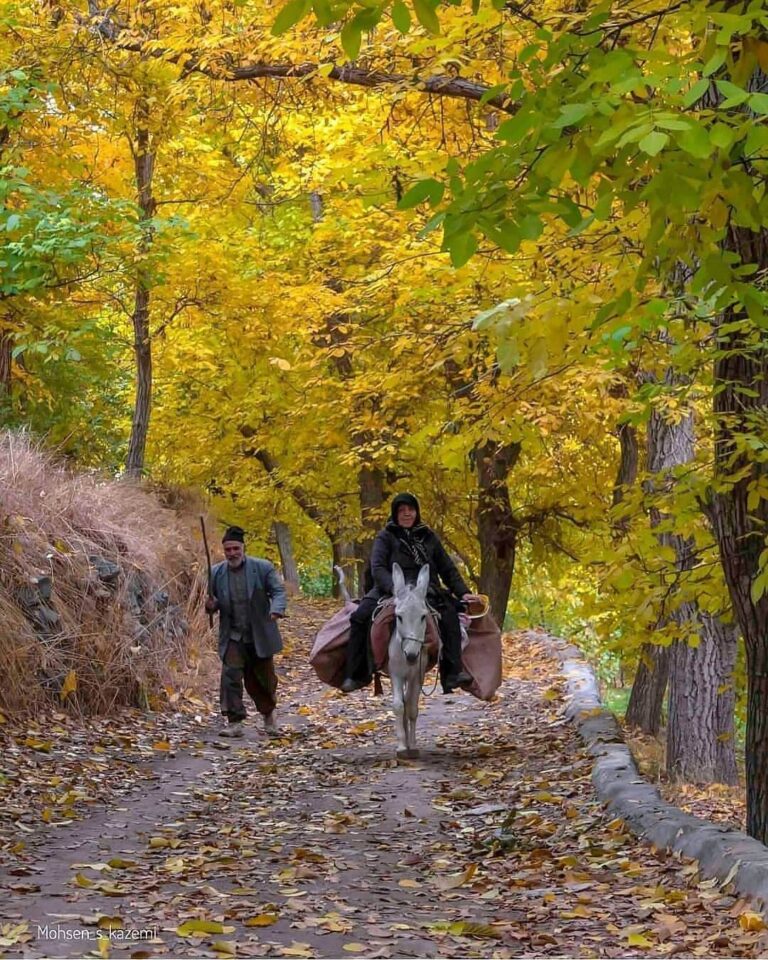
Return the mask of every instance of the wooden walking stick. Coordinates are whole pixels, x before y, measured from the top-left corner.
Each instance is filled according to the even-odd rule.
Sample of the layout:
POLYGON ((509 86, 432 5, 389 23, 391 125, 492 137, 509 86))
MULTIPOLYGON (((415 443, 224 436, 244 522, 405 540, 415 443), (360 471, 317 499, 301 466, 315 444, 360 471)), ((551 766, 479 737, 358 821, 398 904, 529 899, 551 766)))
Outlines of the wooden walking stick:
MULTIPOLYGON (((210 554, 207 539, 204 517, 201 514, 200 520, 203 539, 207 561, 208 579, 208 597, 213 599, 212 588, 212 570, 210 554)), ((212 629, 214 624, 213 617, 213 612, 208 613, 209 625, 212 629)))

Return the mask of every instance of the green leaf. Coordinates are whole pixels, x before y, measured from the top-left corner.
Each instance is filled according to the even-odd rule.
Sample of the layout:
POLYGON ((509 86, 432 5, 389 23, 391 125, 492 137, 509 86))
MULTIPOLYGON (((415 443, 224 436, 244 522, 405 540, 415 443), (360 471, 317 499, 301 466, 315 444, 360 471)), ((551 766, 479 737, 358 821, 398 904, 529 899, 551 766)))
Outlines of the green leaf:
POLYGON ((702 78, 688 90, 683 99, 683 103, 685 107, 690 107, 700 99, 708 90, 710 86, 710 80, 706 78, 702 78))
POLYGON ((434 9, 429 0, 413 0, 414 10, 419 21, 424 28, 429 32, 433 34, 439 34, 440 28, 438 19, 434 9))
POLYGON ((480 99, 479 103, 483 105, 489 102, 493 98, 507 91, 509 86, 506 84, 496 84, 484 92, 480 99))
POLYGON ((675 139, 683 150, 695 157, 700 159, 707 158, 712 155, 712 147, 707 130, 699 124, 691 124, 690 128, 675 139))
POLYGON ((7 232, 11 232, 18 226, 20 222, 20 218, 19 214, 14 213, 9 216, 6 222, 6 226, 5 227, 7 232))
POLYGON ((768 94, 762 93, 752 93, 748 99, 748 106, 756 113, 763 115, 768 114, 768 94))
POLYGON ((714 125, 710 131, 710 140, 713 145, 724 150, 729 149, 733 142, 735 133, 732 127, 725 124, 720 123, 714 125))
POLYGON ((573 103, 562 106, 560 115, 551 126, 556 129, 561 129, 565 127, 576 125, 590 113, 592 109, 591 104, 585 103, 573 103))
POLYGON ((466 264, 475 252, 477 248, 477 241, 473 234, 468 232, 458 234, 451 239, 448 247, 452 264, 456 269, 466 264))
POLYGON ((439 203, 443 196, 445 188, 443 184, 432 178, 420 181, 408 190, 398 203, 398 209, 402 210, 410 209, 427 200, 434 206, 439 203))
POLYGON ((346 23, 341 31, 340 38, 342 46, 349 59, 353 61, 358 57, 360 51, 362 39, 362 31, 354 20, 346 23))
POLYGON ((669 135, 658 131, 653 131, 640 140, 639 145, 640 149, 651 157, 655 156, 662 151, 669 141, 669 135))
POLYGON ((332 24, 335 19, 329 0, 312 0, 312 5, 313 11, 318 22, 322 26, 328 26, 332 24))
POLYGON ((393 22, 398 31, 402 34, 406 34, 410 31, 411 25, 411 17, 408 9, 403 0, 395 0, 391 12, 393 22))
POLYGON ((747 91, 737 85, 725 80, 717 80, 716 84, 719 91, 726 99, 720 105, 721 108, 728 108, 742 104, 749 99, 750 95, 747 91))
POLYGON ((280 36, 298 23, 307 14, 309 7, 309 0, 290 0, 280 11, 274 21, 271 32, 273 36, 280 36))
POLYGON ((726 58, 727 52, 725 49, 719 49, 716 52, 704 66, 702 72, 705 77, 711 77, 724 63, 726 58))

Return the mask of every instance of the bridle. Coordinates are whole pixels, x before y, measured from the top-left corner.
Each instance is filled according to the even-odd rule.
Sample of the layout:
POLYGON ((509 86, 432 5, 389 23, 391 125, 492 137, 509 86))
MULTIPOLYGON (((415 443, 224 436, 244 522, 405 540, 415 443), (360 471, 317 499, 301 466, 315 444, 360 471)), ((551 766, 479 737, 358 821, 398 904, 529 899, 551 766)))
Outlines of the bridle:
POLYGON ((406 641, 419 644, 421 648, 420 652, 423 652, 425 646, 428 642, 426 636, 423 638, 412 637, 399 634, 401 649, 405 655, 404 644, 406 641))

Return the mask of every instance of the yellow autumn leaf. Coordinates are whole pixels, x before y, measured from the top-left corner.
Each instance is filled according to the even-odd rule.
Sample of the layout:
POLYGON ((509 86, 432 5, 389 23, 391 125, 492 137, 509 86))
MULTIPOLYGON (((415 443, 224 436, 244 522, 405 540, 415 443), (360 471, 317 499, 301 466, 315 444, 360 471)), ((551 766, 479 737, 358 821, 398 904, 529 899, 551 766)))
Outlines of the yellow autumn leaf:
POLYGON ((236 942, 231 941, 215 941, 210 944, 210 948, 218 954, 224 956, 235 956, 237 952, 236 942))
POLYGON ((738 921, 741 928, 746 931, 758 931, 766 929, 766 925, 761 914, 750 911, 746 911, 739 915, 738 921))
POLYGON ((67 674, 62 685, 59 695, 61 700, 64 701, 67 696, 76 692, 77 688, 77 675, 75 670, 70 670, 67 674))
POLYGON ((277 922, 279 918, 278 914, 272 913, 263 913, 247 919, 243 922, 245 926, 256 927, 264 927, 269 926, 277 922))
POLYGON ((180 936, 185 937, 201 933, 208 934, 219 934, 233 931, 233 927, 226 928, 221 922, 201 919, 191 919, 185 921, 178 927, 176 932, 180 936))
POLYGON ((654 942, 646 937, 644 933, 630 933, 627 937, 628 946, 648 949, 655 946, 654 942))
POLYGON ((375 730, 377 725, 375 720, 368 720, 351 727, 349 732, 352 734, 357 735, 363 734, 375 730))

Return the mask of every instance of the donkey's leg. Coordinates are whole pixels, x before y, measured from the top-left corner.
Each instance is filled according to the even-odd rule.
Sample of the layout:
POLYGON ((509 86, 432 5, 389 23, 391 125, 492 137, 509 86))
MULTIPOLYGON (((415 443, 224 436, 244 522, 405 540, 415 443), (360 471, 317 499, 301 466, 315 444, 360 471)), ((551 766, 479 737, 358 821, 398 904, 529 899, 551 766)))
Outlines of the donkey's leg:
POLYGON ((413 756, 419 756, 416 744, 416 729, 419 707, 419 699, 421 691, 421 685, 419 681, 420 671, 416 670, 411 673, 407 683, 405 699, 405 707, 406 719, 405 723, 408 752, 413 756))
POLYGON ((404 683, 402 677, 396 675, 395 671, 391 669, 391 674, 390 678, 392 688, 393 708, 398 755, 407 753, 407 743, 405 723, 404 683))

